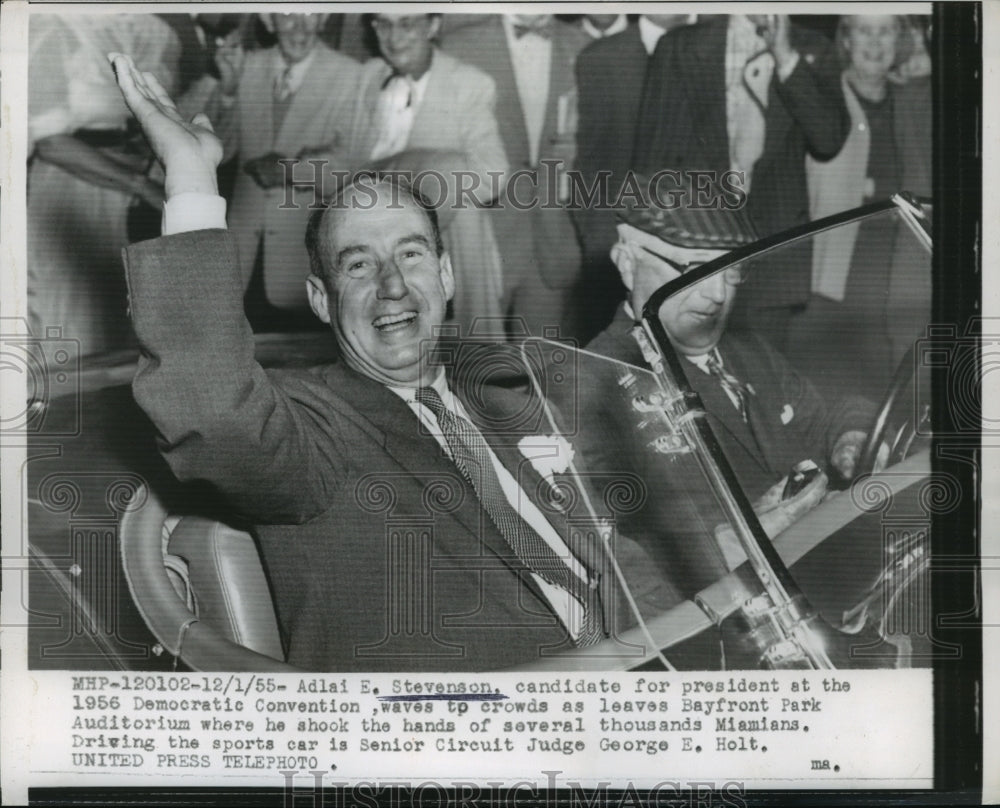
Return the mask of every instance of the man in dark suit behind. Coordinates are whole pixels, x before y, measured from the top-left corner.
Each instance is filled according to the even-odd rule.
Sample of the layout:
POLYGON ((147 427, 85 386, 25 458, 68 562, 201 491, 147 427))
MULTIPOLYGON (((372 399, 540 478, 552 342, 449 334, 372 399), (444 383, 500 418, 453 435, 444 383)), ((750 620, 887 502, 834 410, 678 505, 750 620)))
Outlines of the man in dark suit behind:
MULTIPOLYGON (((838 67, 829 42, 814 32, 791 25, 786 15, 733 15, 713 17, 662 39, 651 61, 637 132, 634 168, 650 175, 662 169, 712 172, 716 183, 728 171, 742 172, 748 193, 747 206, 758 232, 763 237, 809 220, 804 160, 806 153, 821 161, 833 158, 844 144, 850 122, 838 83, 838 67)), ((781 350, 792 313, 809 301, 811 252, 806 241, 796 250, 783 251, 776 264, 742 290, 738 318, 767 333, 781 350)))
MULTIPOLYGON (((303 668, 349 670, 479 670, 511 666, 559 648, 589 646, 630 622, 594 513, 582 524, 555 489, 571 455, 558 437, 543 438, 540 402, 519 393, 479 384, 470 390, 458 369, 448 374, 432 353, 455 279, 432 212, 415 193, 391 181, 354 182, 332 207, 316 212, 307 234, 310 256, 309 300, 314 313, 333 330, 344 361, 304 371, 264 371, 254 358, 254 341, 242 312, 242 289, 234 243, 225 231, 224 204, 217 194, 215 170, 223 150, 203 115, 186 125, 164 93, 120 54, 113 59, 122 92, 166 170, 165 237, 131 246, 125 254, 134 327, 143 352, 133 385, 135 397, 157 427, 161 451, 179 480, 209 480, 234 510, 252 523, 271 582, 288 661, 303 668), (561 457, 542 465, 519 445, 533 434, 561 457)), ((619 538, 614 549, 642 606, 651 613, 677 601, 650 572, 650 562, 634 543, 619 538)))
POLYGON ((582 342, 586 342, 607 325, 624 291, 608 253, 616 239, 614 214, 607 202, 615 198, 626 173, 632 166, 632 147, 634 143, 648 64, 660 38, 671 29, 690 22, 690 15, 642 15, 624 30, 594 41, 579 54, 576 64, 579 112, 575 169, 585 187, 583 193, 597 185, 599 196, 574 212, 583 251, 583 266, 573 305, 579 322, 577 331, 582 342), (607 195, 600 179, 602 172, 608 176, 607 195))

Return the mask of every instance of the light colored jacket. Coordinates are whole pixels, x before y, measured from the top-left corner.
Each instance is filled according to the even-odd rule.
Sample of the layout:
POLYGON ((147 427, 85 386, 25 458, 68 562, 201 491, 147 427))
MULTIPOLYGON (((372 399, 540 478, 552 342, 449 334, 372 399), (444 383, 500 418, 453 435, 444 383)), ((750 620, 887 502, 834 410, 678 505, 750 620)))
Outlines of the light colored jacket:
MULTIPOLYGON (((831 160, 822 163, 806 155, 806 169, 810 208, 810 218, 814 220, 860 206, 864 199, 870 149, 870 133, 867 118, 846 77, 842 74, 841 83, 851 122, 848 136, 840 152, 831 160)), ((812 292, 837 301, 843 301, 859 225, 855 223, 819 234, 813 239, 812 292)))
MULTIPOLYGON (((494 81, 484 72, 436 48, 431 64, 425 94, 416 113, 405 150, 451 151, 463 154, 465 159, 462 169, 476 172, 481 180, 474 196, 483 204, 491 202, 505 183, 504 178, 492 179, 490 172, 508 172, 509 165, 495 115, 496 93, 494 81)), ((378 136, 377 113, 379 94, 384 83, 392 74, 392 69, 381 57, 371 59, 362 66, 348 138, 353 161, 362 167, 368 162, 378 136)))
MULTIPOLYGON (((857 207, 867 201, 866 189, 871 136, 867 118, 861 105, 843 74, 841 83, 851 122, 848 137, 840 152, 831 160, 822 163, 806 156, 806 166, 811 218, 813 220, 857 207)), ((931 132, 930 89, 927 81, 915 80, 905 85, 893 88, 893 132, 901 170, 901 189, 923 196, 931 193, 930 160, 931 132)), ((812 292, 837 301, 843 301, 859 225, 853 224, 820 234, 813 239, 812 292)))
MULTIPOLYGON (((357 62, 318 43, 313 60, 280 125, 276 125, 273 100, 274 48, 248 53, 233 107, 222 110, 216 129, 225 142, 227 154, 238 153, 239 168, 229 213, 229 226, 237 241, 244 284, 249 282, 259 240, 263 238, 265 287, 271 303, 282 307, 305 306, 305 281, 310 267, 304 243, 305 228, 315 196, 310 182, 315 178, 315 168, 309 164, 295 165, 294 178, 303 184, 291 192, 282 187, 262 189, 243 170, 246 161, 273 152, 293 159, 302 149, 311 149, 344 141, 361 69, 357 62)), ((329 171, 345 167, 340 165, 327 165, 324 176, 329 180, 329 171)))

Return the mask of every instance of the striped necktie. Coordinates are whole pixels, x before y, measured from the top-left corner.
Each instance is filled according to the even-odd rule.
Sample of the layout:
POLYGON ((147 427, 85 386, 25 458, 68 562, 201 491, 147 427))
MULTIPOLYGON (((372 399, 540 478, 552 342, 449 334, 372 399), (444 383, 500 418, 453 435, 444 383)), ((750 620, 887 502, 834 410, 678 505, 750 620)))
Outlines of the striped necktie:
POLYGON ((712 376, 717 379, 722 387, 737 403, 742 419, 749 424, 748 413, 749 396, 755 394, 752 388, 725 369, 722 364, 721 357, 716 349, 707 355, 706 366, 712 376))
POLYGON ((286 102, 293 95, 293 91, 291 81, 292 66, 287 66, 281 74, 275 77, 274 87, 273 88, 274 100, 280 103, 286 102))
POLYGON ((602 639, 601 614, 596 578, 589 584, 573 573, 567 565, 511 505, 504 493, 491 459, 487 443, 478 429, 470 422, 447 409, 436 390, 425 386, 417 390, 415 399, 434 413, 458 469, 474 489, 483 507, 518 559, 531 571, 549 583, 565 590, 584 608, 581 630, 573 643, 578 646, 589 646, 602 639))

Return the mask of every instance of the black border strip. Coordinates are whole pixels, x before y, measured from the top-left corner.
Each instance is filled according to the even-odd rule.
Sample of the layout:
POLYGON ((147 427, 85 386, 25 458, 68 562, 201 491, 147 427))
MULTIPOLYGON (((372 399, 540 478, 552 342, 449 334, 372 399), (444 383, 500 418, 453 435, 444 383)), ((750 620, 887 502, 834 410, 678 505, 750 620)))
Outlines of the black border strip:
MULTIPOLYGON (((941 365, 932 369, 932 408, 935 439, 934 471, 953 476, 958 482, 962 501, 952 513, 935 515, 932 524, 932 557, 962 558, 953 568, 936 570, 931 577, 931 594, 937 625, 932 626, 935 638, 960 646, 960 658, 940 661, 934 668, 935 748, 935 788, 947 794, 981 795, 983 777, 982 722, 982 631, 979 524, 980 433, 968 431, 968 415, 981 424, 981 379, 956 378, 953 365, 941 365)), ((981 114, 982 84, 982 8, 978 2, 938 2, 934 8, 934 82, 933 173, 935 206, 933 227, 934 249, 933 321, 954 329, 951 348, 979 353, 982 278, 979 265, 982 212, 982 137, 981 114)))

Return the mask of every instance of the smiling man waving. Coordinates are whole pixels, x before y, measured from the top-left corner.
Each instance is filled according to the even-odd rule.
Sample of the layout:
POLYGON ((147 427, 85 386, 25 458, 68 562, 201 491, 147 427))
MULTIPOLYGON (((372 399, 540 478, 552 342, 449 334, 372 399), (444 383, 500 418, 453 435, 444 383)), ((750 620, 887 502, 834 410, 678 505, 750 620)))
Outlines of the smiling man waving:
MULTIPOLYGON (((545 493, 552 487, 518 448, 519 440, 544 428, 530 396, 485 384, 480 363, 464 374, 446 367, 435 335, 455 286, 450 259, 443 250, 435 213, 418 194, 396 179, 357 179, 330 207, 313 213, 306 236, 311 268, 308 291, 313 312, 331 326, 344 360, 303 371, 266 371, 255 361, 253 337, 243 315, 239 263, 214 182, 221 146, 203 117, 186 124, 152 76, 139 74, 126 56, 112 57, 122 92, 166 170, 165 237, 131 246, 125 253, 133 322, 143 353, 133 385, 136 399, 157 427, 160 450, 180 480, 208 480, 254 529, 273 590, 288 661, 305 668, 335 670, 482 670, 527 662, 555 649, 590 646, 631 621, 602 540, 545 493)), ((634 542, 619 538, 615 550, 641 608, 651 612, 674 601, 634 542)))

